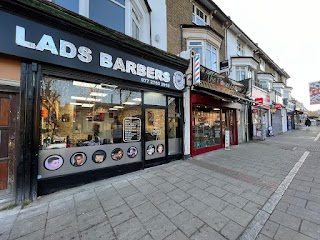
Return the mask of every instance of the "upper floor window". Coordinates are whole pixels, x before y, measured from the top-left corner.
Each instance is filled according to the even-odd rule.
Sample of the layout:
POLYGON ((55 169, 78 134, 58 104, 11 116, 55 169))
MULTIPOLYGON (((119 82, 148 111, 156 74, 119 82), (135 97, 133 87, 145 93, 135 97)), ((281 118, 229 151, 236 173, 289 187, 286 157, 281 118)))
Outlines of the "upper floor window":
POLYGON ((262 59, 260 59, 260 70, 264 72, 265 72, 265 61, 262 59))
POLYGON ((103 25, 118 31, 121 32, 125 33, 125 0, 121 0, 115 1, 116 0, 92 1, 93 0, 89 1, 89 18, 103 25))
POLYGON ((194 5, 193 6, 193 11, 192 20, 195 24, 199 25, 204 26, 208 24, 207 20, 207 16, 204 12, 194 5))
POLYGON ((237 54, 240 56, 244 56, 244 45, 240 42, 238 42, 237 45, 237 54))
POLYGON ((140 21, 141 17, 139 15, 137 10, 133 8, 132 9, 132 35, 130 35, 134 38, 139 40, 140 38, 140 29, 141 25, 140 21))
POLYGON ((237 81, 241 81, 245 79, 246 79, 246 68, 244 67, 236 67, 236 79, 237 81))
POLYGON ((69 10, 74 12, 79 13, 79 0, 52 0, 52 2, 65 8, 69 10))
POLYGON ((200 64, 214 71, 217 71, 217 58, 218 60, 217 53, 217 48, 205 41, 192 41, 188 42, 188 49, 193 48, 196 53, 200 54, 200 64))

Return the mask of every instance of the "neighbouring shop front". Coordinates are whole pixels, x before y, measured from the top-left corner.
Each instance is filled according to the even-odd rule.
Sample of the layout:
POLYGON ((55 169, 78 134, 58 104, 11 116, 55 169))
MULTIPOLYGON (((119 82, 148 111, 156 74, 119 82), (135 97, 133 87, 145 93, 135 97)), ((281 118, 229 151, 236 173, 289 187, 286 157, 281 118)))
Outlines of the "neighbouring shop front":
POLYGON ((246 131, 245 126, 245 94, 246 88, 240 83, 230 80, 225 77, 203 67, 201 67, 200 82, 198 85, 194 85, 191 92, 191 139, 191 155, 193 156, 221 148, 225 147, 225 131, 229 131, 230 145, 237 145, 239 141, 239 133, 244 136, 246 131))
MULTIPOLYGON (((0 31, 6 33, 0 42, 0 53, 21 57, 20 112, 21 122, 21 147, 17 164, 17 176, 19 201, 65 188, 182 158, 183 142, 182 136, 183 114, 182 99, 185 82, 184 72, 187 68, 188 62, 141 43, 119 33, 110 32, 105 28, 98 26, 100 31, 108 33, 97 37, 90 37, 91 29, 84 29, 75 23, 64 23, 73 27, 72 32, 66 32, 58 19, 51 25, 52 19, 40 19, 36 17, 32 20, 24 18, 22 9, 14 14, 9 12, 0 11, 0 31), (113 34, 118 34, 124 42, 119 45, 119 36, 109 37, 113 34)), ((57 9, 58 14, 72 14, 67 12, 57 9)), ((94 30, 91 35, 99 35, 94 30)))

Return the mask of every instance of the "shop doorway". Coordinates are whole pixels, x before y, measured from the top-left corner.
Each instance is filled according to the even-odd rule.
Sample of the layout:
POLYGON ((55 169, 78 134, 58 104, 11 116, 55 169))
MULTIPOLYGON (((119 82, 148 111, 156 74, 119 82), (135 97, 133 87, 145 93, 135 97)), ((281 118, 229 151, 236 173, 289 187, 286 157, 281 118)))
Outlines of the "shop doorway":
POLYGON ((166 107, 157 107, 151 106, 153 107, 146 107, 145 110, 145 156, 146 164, 148 164, 148 161, 155 159, 162 158, 166 157, 167 148, 166 139, 166 118, 167 120, 166 113, 166 107))
POLYGON ((16 94, 0 93, 0 200, 9 199, 14 197, 15 181, 14 183, 15 175, 15 166, 16 158, 15 149, 17 118, 17 109, 18 103, 16 94))
MULTIPOLYGON (((238 143, 237 127, 236 118, 236 110, 232 109, 224 109, 222 112, 222 129, 225 130, 229 130, 230 132, 230 144, 233 145, 239 144, 238 143)), ((224 130, 223 133, 224 135, 224 130)))

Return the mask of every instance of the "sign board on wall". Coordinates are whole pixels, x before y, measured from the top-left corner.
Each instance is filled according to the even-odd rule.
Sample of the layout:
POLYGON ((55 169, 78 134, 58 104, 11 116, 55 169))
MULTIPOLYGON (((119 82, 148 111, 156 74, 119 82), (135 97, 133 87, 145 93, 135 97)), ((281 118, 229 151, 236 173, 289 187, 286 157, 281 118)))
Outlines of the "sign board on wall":
POLYGON ((309 83, 310 102, 310 105, 319 104, 320 104, 320 81, 316 81, 318 82, 313 82, 309 83))
POLYGON ((225 130, 225 150, 230 150, 230 131, 229 130, 225 130))
POLYGON ((185 77, 183 73, 172 68, 158 64, 127 52, 110 47, 107 42, 103 44, 81 37, 35 22, 7 13, 0 11, 0 53, 2 53, 67 67, 122 79, 175 90, 183 90, 185 87, 185 77))

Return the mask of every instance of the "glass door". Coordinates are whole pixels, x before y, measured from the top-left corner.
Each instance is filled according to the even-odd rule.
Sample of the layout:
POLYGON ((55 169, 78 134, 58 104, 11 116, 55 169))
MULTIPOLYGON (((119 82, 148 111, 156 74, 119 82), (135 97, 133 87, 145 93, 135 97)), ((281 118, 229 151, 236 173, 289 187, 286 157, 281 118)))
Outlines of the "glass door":
POLYGON ((166 156, 166 141, 165 143, 166 135, 166 125, 165 108, 161 107, 146 107, 145 110, 145 151, 146 151, 145 155, 145 159, 148 160, 164 157, 166 156))

